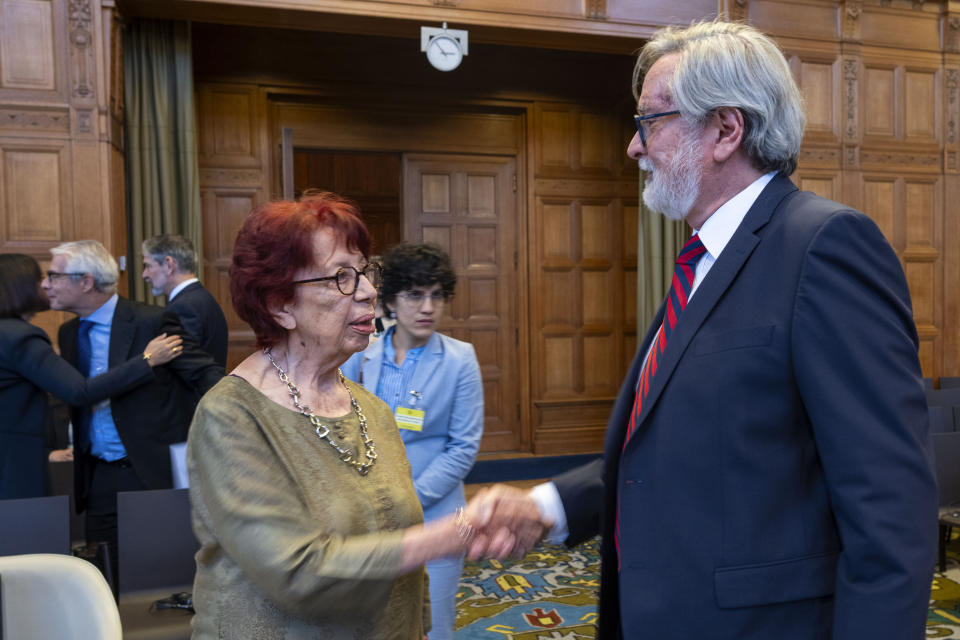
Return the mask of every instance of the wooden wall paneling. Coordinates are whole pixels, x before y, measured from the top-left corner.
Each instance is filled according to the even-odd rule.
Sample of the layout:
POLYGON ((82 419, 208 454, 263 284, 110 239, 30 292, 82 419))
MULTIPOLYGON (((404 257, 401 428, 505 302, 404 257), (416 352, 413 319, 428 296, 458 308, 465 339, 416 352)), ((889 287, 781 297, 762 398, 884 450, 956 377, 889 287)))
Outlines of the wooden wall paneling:
POLYGON ((942 375, 960 375, 960 296, 956 295, 960 288, 960 243, 955 240, 960 237, 960 215, 957 205, 960 200, 960 103, 960 31, 960 15, 952 13, 944 15, 944 22, 948 25, 947 52, 944 56, 944 96, 942 100, 945 126, 943 147, 944 185, 944 202, 948 203, 944 209, 943 244, 944 281, 943 307, 944 319, 942 347, 942 375))
POLYGON ((0 139, 0 175, 2 179, 0 219, 4 221, 0 235, 0 250, 7 252, 20 252, 33 255, 39 259, 49 259, 46 249, 65 238, 72 238, 74 231, 74 219, 72 213, 72 190, 69 145, 62 141, 5 142, 0 139))
MULTIPOLYGON (((837 2, 818 0, 807 1, 801 0, 751 0, 747 3, 734 0, 733 5, 748 4, 749 17, 750 23, 764 31, 788 38, 823 40, 828 41, 837 39, 840 17, 837 2)), ((748 17, 741 12, 735 18, 743 19, 748 17)))
POLYGON ((0 101, 63 103, 68 97, 67 78, 67 37, 66 2, 54 0, 1 0, 0 5, 0 101))
POLYGON ((259 92, 256 86, 210 83, 198 83, 196 91, 199 115, 198 124, 199 158, 200 167, 215 167, 219 168, 236 167, 263 168, 262 143, 261 129, 266 126, 266 114, 262 112, 259 92))
POLYGON ((205 82, 196 82, 199 171, 199 177, 203 222, 204 284, 219 303, 227 319, 230 334, 227 367, 228 371, 253 351, 253 331, 235 313, 229 292, 228 268, 231 262, 235 237, 244 220, 252 209, 270 198, 271 161, 267 142, 269 122, 267 117, 266 94, 256 86, 205 82))

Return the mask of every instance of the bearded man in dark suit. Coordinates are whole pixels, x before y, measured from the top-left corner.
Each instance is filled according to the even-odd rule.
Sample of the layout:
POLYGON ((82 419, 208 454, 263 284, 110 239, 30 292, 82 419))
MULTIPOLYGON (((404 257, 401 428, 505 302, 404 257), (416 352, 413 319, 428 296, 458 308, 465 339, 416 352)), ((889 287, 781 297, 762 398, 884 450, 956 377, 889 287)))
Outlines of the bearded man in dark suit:
POLYGON ((153 295, 163 295, 167 297, 166 307, 177 314, 182 324, 204 350, 208 352, 221 367, 226 367, 228 344, 228 329, 226 320, 221 308, 214 298, 197 279, 197 256, 192 243, 180 235, 157 235, 142 242, 144 280, 151 286, 153 295))
POLYGON ((72 312, 78 316, 59 327, 59 346, 63 357, 90 378, 120 364, 143 351, 150 340, 161 333, 183 337, 182 354, 168 363, 154 368, 155 380, 90 407, 71 407, 71 420, 74 426, 76 498, 78 511, 86 510, 86 535, 88 543, 109 542, 116 572, 117 513, 116 492, 172 488, 169 445, 185 441, 198 398, 221 379, 224 370, 187 335, 174 312, 124 299, 115 293, 119 275, 116 261, 99 241, 90 240, 64 243, 52 249, 51 269, 42 283, 52 309, 72 312))
POLYGON ((571 544, 602 533, 602 578, 598 639, 710 640, 906 640, 923 638, 936 549, 937 494, 929 447, 928 420, 910 297, 899 259, 875 223, 851 208, 796 189, 788 177, 796 168, 804 127, 802 100, 784 56, 770 39, 747 25, 717 21, 661 30, 643 47, 634 74, 637 131, 627 151, 648 174, 643 199, 651 209, 688 222, 693 232, 680 255, 671 289, 640 346, 613 409, 606 436, 604 459, 535 488, 530 496, 499 489, 491 493, 502 511, 525 512, 557 524, 552 535, 571 544))

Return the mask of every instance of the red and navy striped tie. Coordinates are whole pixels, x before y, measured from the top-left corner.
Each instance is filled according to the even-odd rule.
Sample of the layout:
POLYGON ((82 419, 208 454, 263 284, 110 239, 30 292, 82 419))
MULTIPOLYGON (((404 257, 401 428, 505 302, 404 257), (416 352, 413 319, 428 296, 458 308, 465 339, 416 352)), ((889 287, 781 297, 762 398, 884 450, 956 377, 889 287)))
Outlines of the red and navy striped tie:
MULTIPOLYGON (((662 325, 656 335, 641 370, 636 390, 634 403, 623 444, 624 449, 637 428, 637 422, 643 407, 643 401, 649 391, 651 381, 657 370, 659 358, 664 351, 669 337, 675 327, 682 312, 686 306, 695 278, 695 270, 696 264, 706 251, 698 235, 694 235, 684 245, 677 258, 670 290, 668 294, 662 325)), ((620 533, 619 500, 618 496, 615 540, 619 565, 620 549, 620 533)))

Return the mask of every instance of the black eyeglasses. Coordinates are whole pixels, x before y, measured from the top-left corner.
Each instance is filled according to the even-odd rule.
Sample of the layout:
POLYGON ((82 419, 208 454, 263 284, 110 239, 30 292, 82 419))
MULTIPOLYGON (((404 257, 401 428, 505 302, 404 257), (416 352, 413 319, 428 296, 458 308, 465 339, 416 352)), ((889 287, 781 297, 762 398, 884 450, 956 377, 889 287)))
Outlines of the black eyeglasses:
POLYGON ((436 290, 429 294, 421 290, 412 289, 400 292, 395 295, 400 298, 414 305, 419 306, 428 296, 434 304, 438 304, 443 303, 449 300, 448 294, 441 289, 436 290))
POLYGON ((307 284, 330 280, 334 280, 340 293, 344 295, 351 295, 355 292, 358 285, 360 276, 363 275, 375 288, 379 287, 381 280, 382 268, 380 264, 376 263, 369 263, 359 271, 352 267, 340 267, 335 274, 331 276, 321 277, 295 281, 291 284, 307 284))
POLYGON ((672 110, 674 111, 669 111, 645 115, 634 115, 635 122, 639 135, 641 143, 645 148, 647 145, 647 139, 651 132, 649 128, 651 120, 662 117, 680 114, 680 110, 672 110))
POLYGON ((63 276, 78 277, 86 275, 85 273, 67 272, 46 271, 46 276, 52 283, 55 278, 63 276))

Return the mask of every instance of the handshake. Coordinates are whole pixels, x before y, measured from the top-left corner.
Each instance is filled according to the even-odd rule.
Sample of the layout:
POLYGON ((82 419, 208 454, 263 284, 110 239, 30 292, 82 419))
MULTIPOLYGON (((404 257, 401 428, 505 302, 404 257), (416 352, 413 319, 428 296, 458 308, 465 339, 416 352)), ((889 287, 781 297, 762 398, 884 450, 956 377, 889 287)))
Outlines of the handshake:
POLYGON ((504 485, 497 485, 481 490, 455 518, 458 535, 465 544, 467 557, 472 560, 483 558, 503 559, 509 556, 521 558, 536 545, 553 525, 550 521, 544 520, 536 504, 527 492, 504 485))

